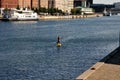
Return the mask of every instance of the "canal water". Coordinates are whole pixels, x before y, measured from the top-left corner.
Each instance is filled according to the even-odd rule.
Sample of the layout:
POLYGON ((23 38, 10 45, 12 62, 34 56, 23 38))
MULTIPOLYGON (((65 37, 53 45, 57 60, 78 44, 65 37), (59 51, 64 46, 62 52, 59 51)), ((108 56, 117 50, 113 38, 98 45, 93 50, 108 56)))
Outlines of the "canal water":
POLYGON ((83 19, 61 20, 50 20, 34 22, 35 21, 27 22, 0 22, 0 80, 73 80, 79 75, 91 66, 104 57, 116 48, 118 47, 119 42, 120 20, 119 16, 113 16, 109 17, 105 17, 89 18, 83 19), (56 46, 57 36, 59 35, 61 38, 62 47, 58 48, 56 46))

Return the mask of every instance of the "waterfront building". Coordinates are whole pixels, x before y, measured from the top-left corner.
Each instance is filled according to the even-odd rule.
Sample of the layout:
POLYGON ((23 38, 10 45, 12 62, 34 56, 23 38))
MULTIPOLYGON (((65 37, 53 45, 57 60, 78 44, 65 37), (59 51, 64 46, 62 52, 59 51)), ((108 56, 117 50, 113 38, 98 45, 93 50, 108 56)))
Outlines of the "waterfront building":
POLYGON ((53 0, 48 0, 48 8, 55 8, 55 2, 57 1, 53 0))
POLYGON ((19 0, 18 3, 19 3, 19 7, 23 8, 27 7, 32 8, 36 8, 43 7, 48 8, 48 0, 19 0))
POLYGON ((67 9, 68 7, 68 13, 71 13, 71 9, 75 8, 74 7, 74 2, 73 4, 74 0, 69 0, 68 3, 67 9))
POLYGON ((115 8, 120 9, 120 2, 116 2, 118 3, 114 3, 115 7, 115 8))
POLYGON ((40 3, 39 0, 31 0, 31 4, 32 2, 31 7, 32 8, 38 8, 40 3))
POLYGON ((23 8, 28 7, 26 8, 31 7, 31 0, 18 0, 18 6, 21 8, 23 8))
POLYGON ((40 0, 40 7, 51 8, 56 8, 60 10, 61 10, 66 13, 70 13, 71 12, 71 8, 72 10, 74 6, 73 5, 73 1, 75 0, 40 0))
POLYGON ((63 12, 70 13, 71 9, 73 9, 74 6, 73 5, 74 0, 55 0, 55 8, 57 8, 63 11, 63 12))
POLYGON ((85 7, 89 7, 93 2, 93 0, 49 0, 48 5, 50 9, 52 7, 57 8, 61 10, 66 13, 70 13, 71 11, 71 9, 74 9, 72 8, 80 6, 85 7))
POLYGON ((79 7, 77 6, 86 7, 90 7, 91 4, 93 4, 93 0, 74 0, 74 7, 79 7))
POLYGON ((93 5, 93 0, 87 0, 87 5, 89 8, 92 3, 93 5))
POLYGON ((77 7, 82 5, 82 1, 80 0, 74 0, 74 7, 77 7))
POLYGON ((8 8, 17 8, 18 4, 18 0, 0 0, 0 14, 2 14, 3 13, 3 9, 8 8))
POLYGON ((39 4, 39 0, 18 0, 18 4, 20 8, 38 8, 39 4))
POLYGON ((49 8, 48 7, 49 0, 38 0, 41 2, 38 3, 40 6, 41 7, 49 8))
POLYGON ((72 8, 80 6, 85 7, 89 7, 93 2, 93 0, 0 0, 0 9, 1 7, 6 8, 17 8, 19 6, 21 8, 38 8, 42 7, 49 8, 57 8, 61 10, 66 13, 70 13, 71 11, 71 9, 74 9, 72 8))
POLYGON ((0 8, 16 8, 18 5, 18 0, 0 0, 0 8))

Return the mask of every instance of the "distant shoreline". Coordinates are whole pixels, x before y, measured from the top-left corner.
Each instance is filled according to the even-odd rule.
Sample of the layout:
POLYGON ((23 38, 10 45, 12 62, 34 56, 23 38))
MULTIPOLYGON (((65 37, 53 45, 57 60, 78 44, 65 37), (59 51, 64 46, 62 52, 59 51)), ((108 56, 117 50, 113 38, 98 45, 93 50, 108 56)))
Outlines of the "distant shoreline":
MULTIPOLYGON (((74 15, 60 16, 49 16, 51 15, 47 16, 45 16, 37 15, 40 17, 37 19, 42 20, 51 20, 64 19, 76 19, 89 18, 98 17, 102 17, 104 15, 100 13, 94 13, 96 14, 84 15, 74 15)), ((2 16, 0 14, 0 20, 2 20, 2 16)))
POLYGON ((47 20, 60 19, 75 19, 88 18, 98 17, 102 17, 103 15, 104 14, 96 13, 95 14, 85 15, 73 15, 61 16, 40 16, 39 14, 39 20, 47 20))

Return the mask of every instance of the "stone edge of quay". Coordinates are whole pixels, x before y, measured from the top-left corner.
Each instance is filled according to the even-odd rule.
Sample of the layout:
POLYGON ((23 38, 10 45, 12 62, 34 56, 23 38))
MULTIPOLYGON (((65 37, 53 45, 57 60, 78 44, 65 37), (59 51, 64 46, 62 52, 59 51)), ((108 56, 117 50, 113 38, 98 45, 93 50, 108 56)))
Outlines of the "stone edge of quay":
POLYGON ((91 67, 80 75, 74 80, 85 80, 86 79, 93 73, 98 69, 106 62, 110 59, 115 55, 116 55, 116 53, 119 49, 120 51, 120 47, 119 47, 113 51, 102 59, 91 67))

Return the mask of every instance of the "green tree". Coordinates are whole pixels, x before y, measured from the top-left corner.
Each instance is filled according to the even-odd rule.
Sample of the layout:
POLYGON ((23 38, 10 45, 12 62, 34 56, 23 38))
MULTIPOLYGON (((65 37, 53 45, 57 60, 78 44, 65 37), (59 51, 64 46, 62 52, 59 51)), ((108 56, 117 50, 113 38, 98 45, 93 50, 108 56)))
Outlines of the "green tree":
POLYGON ((65 13, 61 11, 63 10, 59 10, 58 8, 48 8, 48 9, 44 7, 40 7, 39 9, 37 8, 32 8, 32 10, 38 13, 49 13, 51 15, 57 15, 58 14, 63 15, 65 13))
POLYGON ((75 9, 71 9, 71 13, 72 15, 76 15, 76 9, 74 8, 75 9))
POLYGON ((49 11, 44 7, 40 7, 39 12, 47 13, 49 11))
POLYGON ((39 12, 38 8, 32 8, 32 9, 34 12, 39 13, 39 12))
POLYGON ((80 9, 76 9, 76 13, 77 15, 81 14, 81 10, 80 9))
POLYGON ((81 9, 75 8, 73 9, 71 9, 71 13, 72 15, 76 15, 81 14, 81 9))
POLYGON ((55 13, 55 9, 53 8, 49 8, 48 11, 49 14, 53 15, 55 13))

